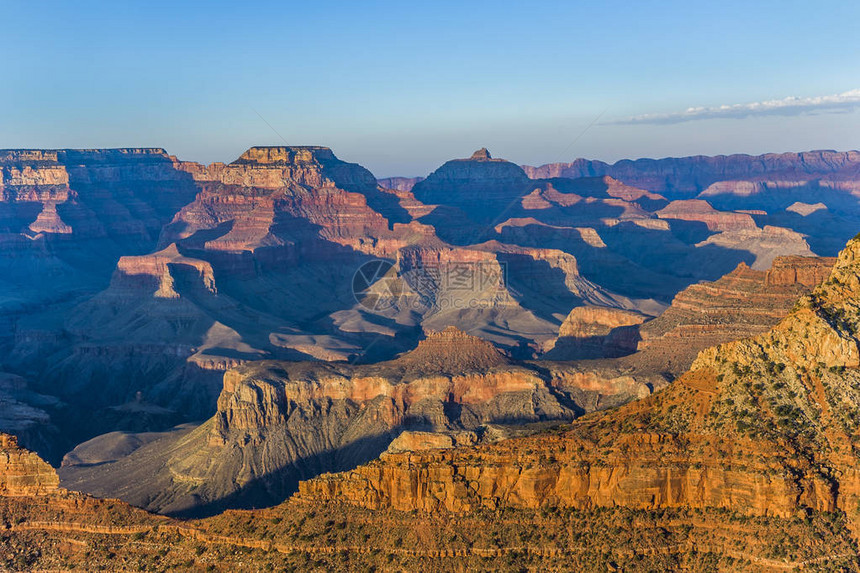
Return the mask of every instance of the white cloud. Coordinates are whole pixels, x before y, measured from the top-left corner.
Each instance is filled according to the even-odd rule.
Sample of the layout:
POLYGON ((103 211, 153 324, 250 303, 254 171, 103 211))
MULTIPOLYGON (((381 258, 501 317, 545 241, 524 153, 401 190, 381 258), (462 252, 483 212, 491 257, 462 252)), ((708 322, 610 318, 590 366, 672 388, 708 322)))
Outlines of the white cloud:
POLYGON ((849 112, 860 107, 860 89, 855 89, 839 94, 811 97, 791 97, 757 102, 706 107, 692 107, 680 112, 661 114, 646 114, 609 122, 616 125, 645 124, 672 124, 698 120, 728 118, 737 119, 754 116, 777 115, 791 116, 827 112, 849 112))

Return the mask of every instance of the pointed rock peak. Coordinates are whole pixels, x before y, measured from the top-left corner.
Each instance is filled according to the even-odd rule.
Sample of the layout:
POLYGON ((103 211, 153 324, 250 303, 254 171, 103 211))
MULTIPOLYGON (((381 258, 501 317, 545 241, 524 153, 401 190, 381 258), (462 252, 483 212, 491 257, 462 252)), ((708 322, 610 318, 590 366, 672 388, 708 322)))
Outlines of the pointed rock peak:
POLYGON ((848 242, 846 246, 839 254, 828 280, 822 284, 816 289, 815 294, 820 298, 830 297, 836 300, 852 299, 860 307, 860 233, 848 242))
POLYGON ((491 343, 475 336, 470 335, 451 325, 440 332, 429 332, 426 339, 422 340, 415 349, 395 360, 403 366, 416 367, 425 372, 457 374, 466 372, 486 370, 493 367, 510 363, 509 359, 491 343))
POLYGON ((473 153, 470 159, 475 160, 490 160, 493 158, 487 148, 483 147, 473 153))
POLYGON ((315 146, 255 146, 246 151, 233 164, 284 165, 315 164, 325 161, 337 160, 330 148, 315 146))
POLYGON ((59 478, 53 467, 43 460, 36 454, 19 446, 16 437, 8 434, 0 434, 0 496, 32 496, 49 494, 58 491, 59 478))

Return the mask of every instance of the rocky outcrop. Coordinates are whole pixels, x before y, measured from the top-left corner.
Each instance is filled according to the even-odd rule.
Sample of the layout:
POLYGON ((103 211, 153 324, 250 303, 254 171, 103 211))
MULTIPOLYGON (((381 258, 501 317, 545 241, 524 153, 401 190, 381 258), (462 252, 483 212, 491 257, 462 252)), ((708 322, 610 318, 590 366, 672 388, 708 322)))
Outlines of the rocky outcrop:
MULTIPOLYGON (((548 368, 512 361, 486 342, 451 328, 428 336, 416 349, 390 362, 361 366, 333 363, 252 362, 226 374, 215 417, 197 428, 174 433, 149 442, 117 460, 95 466, 75 463, 72 455, 60 471, 67 488, 115 497, 165 513, 208 513, 225 507, 276 502, 295 489, 297 480, 328 471, 350 468, 380 455, 397 438, 392 451, 413 449, 427 443, 459 445, 495 440, 494 424, 519 424, 569 420, 583 412, 603 408, 650 393, 649 383, 629 377, 598 379, 574 367, 559 365, 548 368)), ((87 456, 100 449, 96 440, 87 445, 87 456)))
POLYGON ((649 318, 639 313, 614 308, 584 306, 573 309, 562 324, 557 339, 543 356, 546 360, 575 360, 579 359, 613 357, 635 352, 640 337, 639 326, 649 318))
POLYGON ((482 509, 571 507, 586 511, 602 507, 660 510, 671 508, 725 509, 740 515, 790 518, 800 511, 815 513, 843 512, 854 528, 857 520, 856 432, 860 398, 858 393, 860 282, 860 242, 858 238, 845 247, 826 282, 804 299, 792 313, 766 334, 708 349, 699 356, 691 370, 666 389, 614 411, 583 417, 564 433, 509 440, 492 446, 392 455, 344 474, 328 475, 300 484, 300 497, 309 500, 345 500, 364 507, 409 510, 467 512, 482 509))
MULTIPOLYGON (((664 308, 655 301, 626 297, 610 291, 584 277, 574 256, 561 250, 514 246, 496 240, 467 247, 453 247, 446 245, 426 245, 401 249, 398 254, 396 273, 363 296, 362 304, 376 306, 379 314, 396 317, 402 323, 420 311, 423 315, 421 324, 424 329, 443 330, 447 325, 469 330, 512 352, 519 358, 531 357, 557 334, 557 316, 567 313, 571 307, 584 304, 635 310, 653 317, 664 308), (521 335, 528 331, 528 347, 521 335), (514 323, 517 334, 510 336, 514 323)), ((340 312, 337 320, 346 322, 350 315, 340 312)))
POLYGON ((0 434, 0 496, 29 496, 42 495, 57 491, 59 483, 59 478, 53 468, 35 454, 19 447, 15 437, 7 434, 0 434))
POLYGON ((728 213, 716 211, 705 200, 686 200, 682 201, 674 201, 661 210, 657 212, 657 216, 664 219, 675 219, 687 221, 704 223, 709 230, 718 232, 731 231, 751 230, 756 228, 756 224, 750 215, 739 213, 728 213))
MULTIPOLYGON (((496 445, 473 463, 459 465, 461 452, 405 453, 387 456, 382 460, 340 476, 325 476, 300 484, 300 497, 313 500, 340 500, 376 510, 474 512, 485 508, 493 510, 503 507, 538 509, 545 507, 573 508, 580 510, 620 506, 633 509, 698 508, 742 509, 744 513, 788 517, 796 511, 797 481, 788 477, 767 475, 767 466, 746 467, 742 470, 721 466, 691 467, 693 463, 676 453, 682 447, 670 437, 642 435, 631 439, 619 438, 617 445, 636 454, 624 456, 610 455, 602 466, 591 459, 580 459, 567 448, 588 447, 581 443, 558 441, 555 445, 545 440, 533 444, 527 438, 515 444, 519 447, 541 446, 533 455, 524 455, 521 450, 510 451, 511 444, 496 445), (660 458, 680 465, 671 469, 655 463, 660 458), (569 463, 548 461, 549 456, 575 458, 569 463)), ((813 491, 828 488, 823 482, 811 480, 802 484, 813 491)), ((816 510, 832 511, 833 505, 813 499, 816 510)), ((701 443, 691 442, 690 447, 701 447, 701 443)))
POLYGON ((531 183, 523 170, 518 166, 505 160, 492 158, 487 150, 483 149, 475 152, 470 158, 449 161, 411 188, 416 198, 426 204, 441 204, 461 210, 474 220, 479 222, 491 220, 500 214, 508 207, 526 194, 527 188, 531 183))
POLYGON ((119 246, 130 251, 151 248, 161 228, 181 207, 192 199, 197 190, 191 177, 162 149, 128 149, 106 150, 0 150, 0 214, 5 232, 44 235, 58 250, 74 243, 68 242, 98 240, 91 248, 99 250, 119 246))
POLYGON ((332 259, 356 259, 356 254, 390 257, 400 248, 433 233, 431 229, 407 224, 410 219, 406 210, 398 205, 398 199, 380 191, 371 173, 358 165, 341 161, 326 147, 261 147, 250 149, 238 159, 218 170, 215 180, 205 185, 195 201, 182 210, 162 234, 161 245, 175 242, 200 254, 210 252, 215 265, 230 265, 231 272, 253 273, 255 266, 270 267, 295 266, 299 260, 322 262, 332 259))
POLYGON ((765 270, 770 267, 775 259, 782 256, 796 256, 811 257, 815 255, 803 234, 799 233, 787 228, 767 225, 760 229, 744 230, 718 233, 697 244, 697 248, 714 253, 717 259, 725 257, 732 259, 736 257, 732 253, 744 253, 742 261, 748 263, 755 270, 765 270))
POLYGON ((765 271, 753 270, 743 263, 730 273, 714 282, 692 285, 677 295, 670 306, 662 315, 640 327, 638 348, 641 352, 630 360, 650 367, 680 373, 688 369, 696 355, 707 347, 759 334, 771 328, 787 315, 799 297, 809 292, 826 278, 835 262, 835 258, 801 257, 776 257, 771 268, 765 271))
POLYGON ((786 211, 796 213, 804 217, 808 216, 819 211, 826 210, 827 206, 820 202, 813 204, 796 201, 786 208, 786 211))
POLYGON ((193 287, 216 295, 217 291, 212 265, 207 262, 182 256, 174 244, 153 254, 133 257, 122 257, 119 261, 112 282, 113 291, 127 291, 135 294, 131 296, 150 295, 162 298, 179 298, 180 294, 175 289, 176 281, 184 281, 193 287))
POLYGON ((512 364, 505 356, 490 343, 469 335, 455 327, 451 326, 440 332, 432 332, 412 351, 398 359, 398 364, 405 368, 424 373, 434 372, 454 374, 469 372, 487 372, 494 368, 512 364))

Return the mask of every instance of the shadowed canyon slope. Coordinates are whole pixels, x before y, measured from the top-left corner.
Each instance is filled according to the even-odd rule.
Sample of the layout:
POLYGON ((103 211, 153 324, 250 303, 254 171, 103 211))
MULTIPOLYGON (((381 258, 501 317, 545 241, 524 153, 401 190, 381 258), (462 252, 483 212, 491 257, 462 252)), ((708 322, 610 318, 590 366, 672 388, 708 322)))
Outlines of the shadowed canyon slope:
MULTIPOLYGON (((238 547, 245 567, 324 567, 332 571, 381 566, 503 570, 534 567, 583 570, 701 570, 778 571, 795 569, 855 571, 860 567, 857 557, 857 427, 860 379, 860 238, 850 242, 836 261, 781 260, 763 277, 743 267, 726 277, 722 292, 749 291, 760 298, 772 287, 803 287, 825 275, 824 283, 800 299, 789 314, 766 333, 704 350, 685 374, 662 390, 614 410, 592 413, 547 432, 457 444, 460 433, 404 432, 380 459, 345 473, 327 474, 299 484, 299 494, 278 507, 248 512, 231 512, 181 525, 128 511, 127 506, 83 498, 71 505, 50 501, 56 482, 45 464, 3 441, 1 450, 12 461, 0 469, 12 475, 45 475, 46 490, 0 499, 9 526, 1 535, 19 564, 73 563, 82 556, 74 544, 57 544, 56 539, 89 536, 88 560, 124 559, 137 564, 153 559, 136 541, 145 540, 168 563, 204 564, 220 557, 224 567, 234 567, 238 547), (94 525, 118 520, 132 524, 125 529, 94 525)), ((354 368, 399 374, 406 395, 413 391, 414 373, 484 372, 482 379, 518 366, 485 343, 451 330, 431 337, 412 352, 390 363, 354 368)), ((270 422, 280 423, 281 407, 258 408, 265 393, 251 392, 236 403, 243 381, 221 398, 232 404, 215 427, 258 428, 270 422)), ((318 378, 313 384, 297 384, 287 395, 302 391, 317 396, 345 389, 318 378)), ((458 387, 453 377, 446 391, 475 406, 468 393, 488 388, 474 382, 458 387)), ((251 378, 271 383, 289 374, 266 362, 251 378)))
MULTIPOLYGON (((435 488, 406 489, 410 494, 388 498, 390 482, 382 482, 378 491, 364 490, 373 483, 365 480, 356 499, 365 503, 440 504, 454 510, 458 504, 489 503, 541 506, 548 499, 588 508, 608 503, 646 507, 691 504, 725 506, 742 494, 748 513, 786 515, 803 506, 817 511, 856 510, 854 436, 857 368, 860 363, 856 335, 860 291, 859 240, 853 240, 843 252, 826 282, 800 301, 793 312, 767 333, 703 351, 689 372, 661 392, 608 413, 586 416, 559 435, 518 439, 481 449, 498 462, 475 474, 478 488, 461 490, 465 496, 434 497, 435 488), (530 457, 552 452, 572 460, 536 466, 538 482, 523 479, 523 462, 530 457), (670 459, 679 472, 671 482, 661 482, 668 474, 659 463, 647 469, 651 453, 670 459), (616 463, 626 468, 618 479, 611 477, 616 463), (510 466, 512 481, 500 482, 510 466), (527 489, 541 482, 541 490, 527 489), (595 465, 597 454, 605 461, 595 465)), ((333 486, 347 492, 353 480, 388 470, 408 478, 413 474, 400 462, 432 455, 457 475, 472 452, 465 451, 392 456, 349 474, 318 479, 301 486, 306 494, 333 486)))
POLYGON ((427 447, 452 447, 497 440, 519 431, 518 426, 542 422, 570 420, 584 412, 610 407, 648 394, 659 379, 597 378, 572 365, 544 365, 514 362, 488 343, 450 327, 443 332, 431 334, 415 349, 392 361, 362 366, 333 363, 258 362, 227 372, 216 415, 201 426, 154 436, 108 434, 84 443, 67 456, 60 471, 66 487, 108 497, 119 497, 133 504, 168 513, 209 513, 231 506, 273 504, 294 491, 297 481, 324 472, 355 467, 389 449, 402 451, 427 447))
MULTIPOLYGON (((766 517, 790 525, 798 514, 813 524, 816 515, 844 518, 844 531, 856 545, 858 510, 857 416, 860 399, 858 333, 860 329, 860 237, 847 244, 826 281, 798 303, 790 315, 765 334, 714 347, 701 353, 689 371, 661 392, 609 412, 587 415, 560 432, 513 439, 492 445, 452 450, 393 454, 350 472, 320 477, 300 484, 300 496, 307 501, 342 501, 373 509, 468 512, 514 508, 527 509, 568 508, 591 513, 595 521, 607 514, 598 508, 628 508, 634 511, 694 510, 700 515, 722 510, 707 527, 719 528, 722 518, 741 523, 766 517)), ((842 554, 822 553, 821 559, 857 557, 853 549, 842 554)), ((788 549, 796 552, 803 540, 797 540, 788 549)), ((784 543, 774 534, 771 543, 784 543)))
MULTIPOLYGON (((7 150, 0 152, 0 238, 6 246, 0 254, 0 320, 7 326, 2 337, 4 380, 0 398, 15 406, 16 418, 5 427, 54 462, 79 442, 109 431, 158 431, 213 415, 225 370, 256 360, 348 360, 366 363, 390 358, 415 346, 425 333, 455 326, 492 342, 516 359, 534 359, 551 347, 566 316, 583 305, 611 308, 648 317, 658 316, 677 293, 700 280, 715 280, 742 262, 764 271, 778 255, 833 255, 857 202, 844 178, 821 198, 806 183, 815 169, 806 154, 794 171, 785 167, 790 158, 765 163, 747 173, 754 188, 711 185, 705 197, 664 197, 665 187, 641 185, 595 172, 584 178, 531 179, 536 174, 481 150, 471 157, 450 161, 421 181, 385 181, 394 189, 381 186, 367 169, 338 159, 328 147, 253 147, 231 163, 205 166, 180 160, 159 149, 71 150, 7 150), (356 277, 373 261, 385 261, 388 270, 357 288, 356 277), (769 187, 768 173, 781 182, 795 177, 800 187, 769 187)), ((830 162, 840 174, 850 167, 850 154, 830 162)), ((683 173, 669 171, 664 180, 686 185, 683 173)), ((608 355, 632 350, 629 338, 608 355)))
POLYGON ((24 570, 122 566, 132 569, 382 569, 701 570, 860 570, 857 554, 860 274, 860 239, 832 257, 859 228, 857 152, 640 160, 609 165, 591 161, 526 169, 483 150, 445 163, 427 177, 379 179, 324 147, 253 147, 231 163, 205 166, 180 160, 159 149, 0 151, 0 320, 7 327, 0 339, 0 429, 18 437, 0 436, 0 568, 24 570), (182 521, 147 513, 124 502, 159 512, 205 518, 182 521))
POLYGON ((743 265, 721 280, 687 288, 661 317, 643 325, 642 314, 595 306, 575 308, 560 329, 560 337, 543 362, 517 362, 505 356, 488 343, 451 327, 420 342, 416 348, 393 361, 359 366, 331 363, 254 362, 226 374, 216 416, 203 425, 162 434, 108 434, 86 442, 67 455, 60 472, 67 487, 125 500, 157 511, 177 513, 209 513, 230 506, 272 504, 294 489, 297 481, 325 471, 351 468, 387 451, 470 445, 508 436, 515 425, 568 420, 589 411, 615 406, 650 393, 690 366, 696 353, 710 345, 765 331, 788 313, 795 300, 827 275, 834 259, 782 258, 767 272, 753 271, 743 265), (628 354, 622 358, 574 363, 552 361, 610 356, 628 354))

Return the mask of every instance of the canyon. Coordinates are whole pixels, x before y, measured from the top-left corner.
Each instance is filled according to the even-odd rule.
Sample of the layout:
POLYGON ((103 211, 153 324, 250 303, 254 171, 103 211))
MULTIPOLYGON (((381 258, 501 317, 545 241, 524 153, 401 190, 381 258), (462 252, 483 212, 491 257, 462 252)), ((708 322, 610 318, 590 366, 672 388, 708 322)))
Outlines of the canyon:
MULTIPOLYGON (((787 315, 762 334, 705 349, 678 380, 625 405, 587 414, 561 425, 485 442, 441 433, 404 432, 379 459, 342 473, 326 474, 299 483, 298 495, 270 509, 221 513, 200 520, 178 521, 146 513, 121 503, 57 489, 58 475, 34 454, 22 450, 10 436, 0 440, 0 465, 5 486, 0 492, 4 562, 13 568, 124 563, 175 568, 323 567, 335 571, 377 566, 504 569, 522 567, 574 568, 585 571, 623 570, 627 568, 762 571, 794 569, 856 570, 857 524, 856 449, 860 355, 860 237, 850 242, 837 259, 803 262, 784 260, 763 277, 741 266, 729 283, 800 288, 823 277, 822 283, 801 297, 787 315)), ((453 329, 431 336, 413 352, 379 369, 396 369, 400 374, 461 371, 493 372, 512 367, 511 361, 491 345, 453 329)), ((272 404, 262 411, 252 405, 256 393, 246 394, 244 407, 233 400, 244 380, 225 383, 225 412, 208 435, 219 444, 228 426, 245 429, 279 423, 284 410, 272 404)), ((390 396, 391 388, 333 385, 322 382, 297 385, 287 393, 334 397, 345 391, 390 396)), ((473 382, 460 386, 447 389, 473 406, 489 396, 468 396, 482 386, 473 382)), ((272 377, 270 364, 256 378, 272 377)))
MULTIPOLYGON (((2 269, 0 319, 5 323, 3 371, 19 381, 0 390, 20 415, 14 423, 41 428, 19 436, 55 464, 75 445, 109 431, 163 431, 179 423, 200 421, 214 414, 226 370, 256 360, 346 360, 366 363, 391 359, 415 346, 428 332, 455 326, 493 343, 517 360, 539 359, 553 343, 567 314, 583 305, 618 309, 651 318, 660 314, 679 291, 701 280, 715 280, 742 262, 763 271, 780 255, 832 255, 836 249, 812 249, 806 238, 835 233, 843 244, 847 236, 827 218, 856 201, 847 186, 832 189, 840 199, 812 212, 771 203, 766 216, 709 206, 718 199, 674 200, 603 174, 581 178, 531 179, 530 171, 480 150, 467 159, 450 161, 414 185, 395 180, 385 188, 363 167, 339 160, 327 147, 253 147, 232 163, 197 164, 180 160, 157 147, 104 150, 7 150, 2 152, 2 269), (361 266, 379 260, 391 265, 390 274, 355 296, 354 279, 361 266), (776 205, 785 212, 781 227, 769 219, 776 205)), ((749 174, 758 177, 760 169, 749 164, 749 174)))
POLYGON ((796 543, 775 533, 789 530, 796 539, 823 539, 846 555, 855 549, 854 425, 857 291, 858 165, 857 152, 685 158, 518 166, 484 150, 447 162, 425 177, 378 179, 362 166, 343 161, 325 146, 252 147, 230 163, 199 164, 180 160, 159 148, 0 151, 0 320, 6 326, 1 337, 0 487, 8 566, 82 564, 79 541, 99 560, 112 553, 139 565, 152 559, 128 540, 135 535, 164 549, 163 561, 177 567, 190 550, 210 564, 236 566, 239 546, 258 564, 286 567, 379 565, 379 555, 360 549, 370 540, 405 568, 427 558, 460 569, 503 558, 537 567, 556 562, 589 570, 632 568, 636 562, 696 568, 710 558, 742 569, 828 561, 814 543, 796 543), (572 533, 571 527, 611 530, 619 539, 632 521, 644 525, 625 553, 572 533), (679 550, 649 552, 649 539, 679 550), (576 547, 558 548, 562 529, 576 547), (413 526, 430 537, 410 538, 413 526))
POLYGON ((662 379, 642 377, 597 378, 578 368, 561 364, 548 367, 510 359, 489 343, 450 326, 441 333, 430 333, 416 348, 391 361, 355 366, 336 363, 253 362, 227 372, 215 416, 198 427, 169 432, 150 441, 147 436, 123 435, 124 440, 138 439, 137 446, 118 449, 116 433, 94 438, 69 453, 59 471, 65 486, 101 497, 115 497, 150 510, 177 515, 215 514, 229 506, 271 506, 295 491, 299 480, 325 472, 352 468, 391 449, 402 451, 442 444, 455 445, 492 442, 545 423, 568 421, 585 412, 609 407, 649 394, 662 379))
MULTIPOLYGON (((487 446, 392 454, 346 473, 324 475, 300 484, 299 498, 313 503, 338 501, 371 509, 469 514, 482 510, 569 508, 601 520, 600 508, 653 512, 666 510, 727 511, 748 519, 765 518, 790 523, 795 516, 844 515, 840 534, 856 535, 858 505, 856 432, 858 400, 858 310, 860 306, 860 237, 848 243, 825 282, 803 298, 788 316, 764 334, 713 347, 701 352, 689 371, 662 391, 607 412, 587 415, 553 433, 513 439, 487 446)), ((851 549, 843 557, 857 556, 851 549)))

